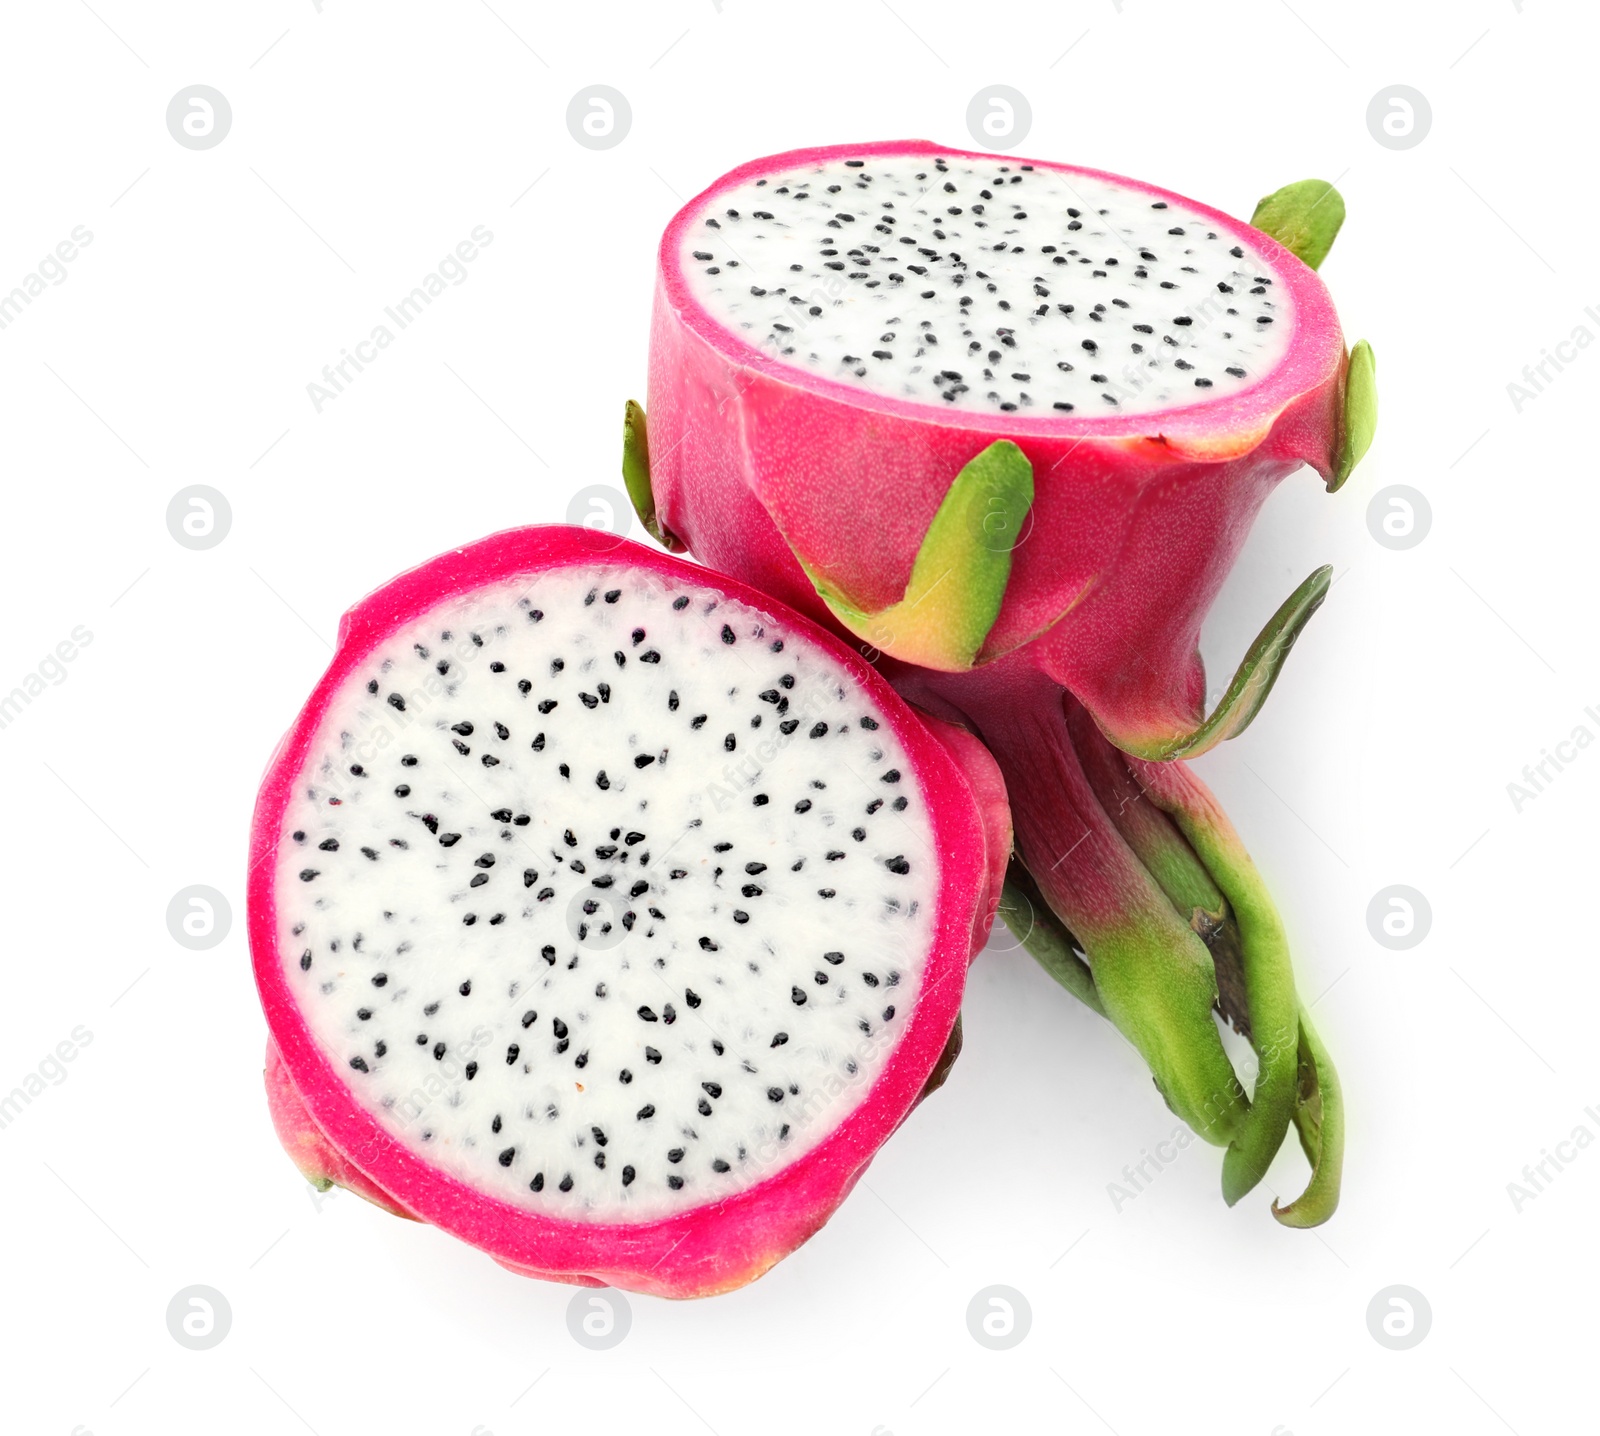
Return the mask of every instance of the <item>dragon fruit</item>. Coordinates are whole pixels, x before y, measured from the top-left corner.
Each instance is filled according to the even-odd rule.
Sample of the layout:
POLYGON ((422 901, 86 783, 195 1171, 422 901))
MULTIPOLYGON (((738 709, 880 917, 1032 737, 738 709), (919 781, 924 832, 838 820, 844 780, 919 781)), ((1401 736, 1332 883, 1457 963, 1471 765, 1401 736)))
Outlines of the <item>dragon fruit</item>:
MULTIPOLYGON (((1031 663, 1073 693, 1120 748, 1152 759, 1195 754, 1243 728, 1257 709, 1294 639, 1327 590, 1328 570, 1317 570, 1277 613, 1214 713, 1205 716, 1199 626, 1264 499, 1281 478, 1308 463, 1337 488, 1370 441, 1375 418, 1370 348, 1348 355, 1329 294, 1305 262, 1261 230, 1165 190, 1090 170, 894 142, 791 152, 738 167, 680 210, 662 238, 651 347, 648 485, 637 463, 631 485, 651 526, 721 571, 749 575, 801 611, 817 612, 820 592, 833 616, 883 652, 927 667, 960 672, 1026 645, 1031 663), (981 511, 981 521, 949 534, 951 510, 981 511), (973 460, 997 443, 988 470, 972 472, 973 460), (987 621, 952 623, 955 610, 987 621)), ((1303 185, 1263 200, 1262 213, 1304 253, 1319 260, 1331 239, 1303 185)), ((1327 216, 1343 214, 1335 191, 1319 187, 1327 216)))
POLYGON ((1293 1121, 1316 1171, 1306 1196, 1277 1211, 1291 1225, 1325 1220, 1337 1199, 1342 1130, 1336 1078, 1295 997, 1282 926, 1250 860, 1210 794, 1178 760, 1243 731, 1267 697, 1295 640, 1328 591, 1330 569, 1316 570, 1270 619, 1210 715, 1198 642, 1202 622, 1268 493, 1303 464, 1338 489, 1372 440, 1376 416, 1373 355, 1364 342, 1348 353, 1329 295, 1316 274, 1345 214, 1333 187, 1307 180, 1267 196, 1250 225, 1168 191, 1094 170, 956 151, 914 141, 795 151, 740 166, 681 209, 662 237, 651 344, 649 411, 627 407, 623 473, 645 525, 669 548, 684 548, 859 640, 907 694, 976 733, 997 757, 1011 793, 1021 860, 1004 907, 1057 978, 1115 1020, 1146 1059, 1167 1102, 1207 1139, 1227 1145, 1222 1189, 1231 1204, 1258 1182, 1293 1121), (1260 1067, 1247 1097, 1210 1015, 1216 1008, 1250 1036, 1260 1067))
POLYGON ((256 979, 270 1029, 266 1077, 274 1125, 297 1166, 318 1184, 338 1183, 397 1213, 436 1224, 526 1275, 674 1296, 714 1294, 754 1279, 820 1228, 912 1105, 942 1079, 959 1045, 958 1011, 967 963, 986 938, 1011 842, 1003 788, 991 757, 969 734, 915 714, 869 666, 825 632, 756 591, 676 559, 582 529, 536 528, 507 532, 438 557, 376 591, 344 617, 334 660, 269 765, 253 819, 249 925, 256 979))

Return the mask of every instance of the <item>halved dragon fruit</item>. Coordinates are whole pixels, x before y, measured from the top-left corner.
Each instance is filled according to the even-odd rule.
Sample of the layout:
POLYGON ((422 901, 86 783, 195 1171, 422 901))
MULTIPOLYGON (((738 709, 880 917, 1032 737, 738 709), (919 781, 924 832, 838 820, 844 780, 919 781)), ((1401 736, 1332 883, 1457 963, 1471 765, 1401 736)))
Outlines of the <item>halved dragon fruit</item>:
POLYGON ((866 664, 812 624, 735 581, 584 529, 546 528, 508 532, 438 557, 376 591, 344 617, 334 660, 271 762, 251 836, 250 929, 256 977, 271 1031, 267 1080, 276 1127, 303 1172, 445 1229, 529 1275, 685 1297, 729 1289, 759 1275, 823 1224, 952 1053, 966 964, 986 935, 1011 838, 994 762, 968 736, 919 719, 866 664))
POLYGON ((1344 209, 1331 185, 1293 186, 1263 202, 1257 217, 1285 239, 1168 191, 1094 170, 969 153, 908 141, 788 152, 736 168, 679 211, 661 241, 651 354, 648 486, 637 463, 641 506, 662 536, 691 537, 703 561, 758 582, 802 611, 817 612, 819 591, 833 616, 885 653, 931 668, 960 672, 1027 645, 1031 661, 1077 697, 1120 748, 1156 759, 1200 751, 1248 723, 1295 635, 1325 594, 1329 572, 1319 569, 1274 618, 1250 664, 1208 720, 1198 629, 1268 492, 1304 463, 1338 486, 1370 441, 1375 412, 1370 348, 1348 356, 1329 294, 1311 268, 1326 252, 1344 209), (957 487, 957 476, 994 444, 1004 457, 957 487), (979 521, 951 524, 953 506, 979 521))
POLYGON ((1166 190, 1093 170, 902 141, 796 151, 752 162, 727 174, 678 212, 661 241, 651 347, 649 426, 637 405, 627 408, 623 472, 645 524, 664 542, 762 587, 889 657, 897 687, 975 731, 998 758, 1013 799, 1021 863, 1005 912, 1065 926, 1028 937, 1058 979, 1116 1021, 1145 1057, 1170 1105, 1206 1138, 1225 1145, 1223 1193, 1233 1203, 1259 1181, 1293 1120, 1316 1170, 1308 1196, 1278 1212, 1294 1225, 1325 1220, 1337 1200, 1341 1130, 1336 1079, 1296 1000, 1283 931, 1256 871, 1210 795, 1184 767, 1143 764, 1201 752, 1249 724, 1330 582, 1330 569, 1315 571, 1270 620, 1209 716, 1198 640, 1201 624, 1269 491, 1304 464, 1337 489, 1371 442, 1376 416, 1372 350, 1347 351, 1330 297, 1315 272, 1344 219, 1334 188, 1308 180, 1268 195, 1249 224, 1166 190), (1216 1008, 1252 1037, 1261 1068, 1247 1097, 1210 1016, 1216 1008))

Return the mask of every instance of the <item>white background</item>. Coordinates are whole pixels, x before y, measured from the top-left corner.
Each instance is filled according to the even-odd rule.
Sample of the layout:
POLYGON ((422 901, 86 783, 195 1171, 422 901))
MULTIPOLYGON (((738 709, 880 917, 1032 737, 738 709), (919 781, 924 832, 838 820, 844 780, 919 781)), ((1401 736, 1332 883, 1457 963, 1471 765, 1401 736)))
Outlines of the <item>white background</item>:
MULTIPOLYGON (((946 1433, 999 1430, 1139 1433, 1552 1432, 1591 1428, 1598 1149, 1590 1147, 1518 1211, 1506 1186, 1580 1124, 1600 1136, 1593 822, 1600 754, 1591 748, 1518 813, 1506 785, 1600 706, 1594 623, 1594 348, 1517 412, 1506 386, 1581 324, 1597 335, 1593 8, 1574 4, 1095 0, 977 5, 677 0, 619 5, 132 4, 132 0, 7 7, 0 292, 82 224, 94 239, 0 337, 5 490, 0 692, 21 681, 78 624, 94 639, 0 737, 7 994, 0 1008, 0 1092, 82 1025, 93 1041, 0 1136, 4 1262, 0 1428, 21 1433, 361 1432, 946 1433), (741 159, 798 145, 914 135, 966 146, 968 101, 995 82, 1029 97, 1033 128, 1017 152, 1133 173, 1247 217, 1259 194, 1308 175, 1338 182, 1351 217, 1324 271, 1350 335, 1375 343, 1383 414, 1375 450, 1337 497, 1303 473, 1273 497, 1206 633, 1219 680, 1278 601, 1322 560, 1340 576, 1252 731, 1200 762, 1266 871, 1293 933, 1302 985, 1344 1077, 1351 1128, 1343 1210, 1314 1234, 1278 1228, 1262 1191, 1226 1210, 1215 1152, 1197 1144, 1118 1211, 1107 1185, 1175 1126, 1128 1046, 1017 953, 989 952, 972 971, 963 1059, 818 1238, 747 1290, 687 1306, 634 1297, 629 1338, 598 1354, 568 1336, 569 1289, 513 1277, 461 1244, 340 1195, 317 1204, 273 1140, 260 1087, 262 1040, 242 924, 247 817, 262 765, 327 659, 339 612, 376 583, 451 544, 523 522, 560 520, 583 485, 616 482, 621 401, 643 393, 654 239, 677 205, 741 159), (305 387, 479 224, 494 233, 469 274, 319 414, 305 387), (233 931, 209 952, 180 948, 164 922, 171 895, 199 882, 230 896, 233 931), (197 482, 228 496, 233 527, 219 547, 194 553, 168 536, 168 499, 197 482), (1033 1325, 1014 1350, 986 1351, 966 1331, 967 1301, 995 1282, 1026 1294, 1033 1325), (597 82, 628 96, 633 129, 614 149, 583 149, 566 130, 568 99, 597 82), (197 82, 227 95, 233 128, 215 149, 184 149, 165 128, 168 100, 197 82), (1434 917, 1422 944, 1394 953, 1369 935, 1368 901, 1395 882, 1424 892, 1434 917), (167 1303, 192 1283, 223 1292, 233 1315, 225 1341, 196 1353, 168 1335, 167 1303), (1396 1353, 1368 1334, 1368 1301, 1397 1282, 1424 1293, 1433 1315, 1425 1341, 1396 1353), (1411 150, 1386 149, 1367 129, 1368 101, 1397 82, 1429 98, 1433 129, 1411 150), (1396 482, 1428 496, 1432 530, 1406 552, 1373 540, 1368 504, 1396 482)), ((1267 1183, 1287 1197, 1304 1177, 1291 1141, 1267 1183)))

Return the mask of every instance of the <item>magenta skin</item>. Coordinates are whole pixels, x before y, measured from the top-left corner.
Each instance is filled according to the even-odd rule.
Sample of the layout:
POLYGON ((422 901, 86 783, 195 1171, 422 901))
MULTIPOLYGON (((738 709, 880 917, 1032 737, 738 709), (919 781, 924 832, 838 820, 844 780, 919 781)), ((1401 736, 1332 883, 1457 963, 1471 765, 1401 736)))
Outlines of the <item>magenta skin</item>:
POLYGON ((995 875, 1011 843, 1003 791, 992 761, 964 734, 935 736, 869 665, 827 633, 750 587, 650 549, 586 529, 552 526, 510 530, 438 556, 376 590, 342 617, 334 658, 268 766, 253 815, 248 885, 249 931, 256 982, 270 1031, 267 1079, 275 1125, 301 1170, 349 1185, 370 1200, 444 1229, 520 1273, 584 1285, 612 1285, 668 1298, 724 1292, 754 1279, 816 1232, 850 1191, 879 1147, 914 1106, 946 1046, 957 1017, 969 959, 988 932, 995 875), (439 1171, 392 1135, 354 1099, 345 1077, 318 1047, 285 979, 275 902, 286 810, 330 702, 386 637, 447 598, 522 575, 593 564, 654 571, 669 579, 717 589, 764 613, 826 652, 855 679, 909 754, 928 802, 941 872, 934 937, 921 994, 887 1064, 859 1105, 811 1151, 768 1178, 715 1206, 634 1224, 573 1222, 511 1206, 439 1171))
POLYGON ((1268 236, 1237 219, 1154 186, 1072 166, 951 150, 919 140, 796 150, 748 163, 724 176, 676 214, 661 241, 651 340, 648 415, 653 491, 660 522, 710 566, 759 584, 776 598, 826 622, 828 615, 794 553, 858 607, 874 612, 900 600, 931 519, 960 468, 996 440, 1013 439, 1034 465, 1035 496, 1028 527, 1016 548, 1005 601, 978 661, 982 664, 1027 643, 1030 661, 1084 703, 1114 743, 1148 750, 1195 728, 1203 718, 1205 681, 1198 650, 1199 628, 1266 497, 1280 480, 1306 463, 1331 480, 1339 446, 1347 350, 1330 298, 1318 275, 1268 236), (876 156, 940 156, 1094 176, 1189 208, 1260 255, 1293 305, 1292 333, 1286 355, 1271 372, 1241 392, 1153 414, 1024 416, 959 410, 868 393, 804 370, 747 343, 699 304, 679 263, 686 232, 726 190, 756 177, 832 160, 876 156))

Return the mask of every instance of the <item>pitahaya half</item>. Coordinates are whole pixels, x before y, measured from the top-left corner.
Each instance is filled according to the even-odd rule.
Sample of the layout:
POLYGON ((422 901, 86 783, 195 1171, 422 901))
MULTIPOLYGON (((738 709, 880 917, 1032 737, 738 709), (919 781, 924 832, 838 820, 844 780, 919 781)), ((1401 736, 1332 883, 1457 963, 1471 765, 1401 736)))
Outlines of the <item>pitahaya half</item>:
POLYGON ((650 418, 628 406, 623 471, 646 525, 664 542, 762 587, 905 665, 896 684, 974 730, 997 755, 1011 792, 1026 882, 1070 930, 1031 941, 1060 980, 1112 1017, 1146 1057, 1168 1102, 1206 1138, 1228 1144, 1223 1191, 1231 1203, 1258 1182, 1293 1119, 1316 1169, 1311 1192, 1278 1215, 1291 1223, 1325 1219, 1336 1202, 1341 1131, 1333 1071, 1300 1016, 1281 925, 1247 855, 1206 790, 1181 766, 1161 786, 1140 762, 1199 753, 1249 724, 1330 582, 1328 568, 1313 573, 1269 621, 1209 717, 1198 640, 1201 623, 1268 492, 1304 463, 1337 489, 1370 443, 1376 415, 1371 348, 1347 351, 1329 295, 1315 273, 1344 217, 1337 191, 1310 180, 1264 198, 1251 225, 1144 183, 1080 168, 893 142, 792 152, 746 164, 720 179, 673 218, 660 245, 650 369, 650 418), (1247 1099, 1210 1018, 1218 1005, 1252 1038, 1262 1067, 1247 1099))
MULTIPOLYGON (((1262 502, 1280 480, 1306 463, 1337 488, 1370 441, 1376 413, 1370 348, 1348 355, 1328 291, 1305 261, 1262 230, 1171 192, 1097 171, 958 151, 907 141, 794 151, 740 166, 681 209, 661 239, 651 351, 648 459, 629 476, 648 526, 721 570, 753 578, 784 601, 815 614, 820 591, 833 615, 880 650, 927 667, 961 672, 1025 645, 1032 663, 1073 693, 1120 748, 1153 759, 1197 753, 1244 727, 1259 706, 1295 636, 1326 593, 1329 571, 1315 572, 1275 615, 1215 712, 1206 717, 1198 630, 1262 502)), ((1343 210, 1336 191, 1311 181, 1268 196, 1257 216, 1315 263, 1323 257, 1343 210)))
POLYGON ((504 533, 435 558, 371 594, 343 618, 335 658, 269 765, 254 818, 249 896, 254 969, 270 1030, 266 1081, 276 1129, 302 1172, 448 1230, 521 1273, 673 1296, 712 1294, 750 1281, 817 1231, 955 1052, 965 967, 987 935, 1011 842, 1002 783, 988 753, 967 734, 916 716, 867 663, 808 621, 736 581, 584 529, 535 528, 504 533))

